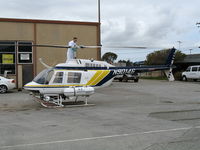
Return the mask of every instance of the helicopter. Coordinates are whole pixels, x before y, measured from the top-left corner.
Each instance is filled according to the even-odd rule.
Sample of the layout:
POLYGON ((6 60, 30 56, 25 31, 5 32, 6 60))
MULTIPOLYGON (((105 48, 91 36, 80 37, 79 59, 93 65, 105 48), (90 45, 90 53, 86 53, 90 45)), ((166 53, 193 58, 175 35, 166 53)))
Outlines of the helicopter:
MULTIPOLYGON (((103 61, 99 61, 91 59, 92 60, 82 59, 75 59, 69 60, 64 63, 57 64, 53 67, 46 65, 40 58, 40 62, 47 68, 41 72, 30 82, 24 85, 24 89, 29 91, 33 93, 33 94, 41 104, 42 106, 47 107, 64 107, 64 101, 69 100, 69 101, 73 99, 75 103, 79 97, 85 97, 84 106, 90 105, 88 103, 88 97, 95 93, 95 89, 102 88, 110 85, 112 82, 115 76, 120 75, 126 74, 130 74, 154 71, 163 70, 166 74, 170 82, 174 80, 172 72, 174 59, 176 50, 175 48, 171 48, 171 49, 165 64, 164 65, 148 66, 142 66, 120 67, 116 67, 113 65, 103 61)), ((81 46, 78 48, 98 48, 102 46, 81 46)), ((55 45, 50 47, 70 48, 68 46, 61 46, 55 45)), ((34 46, 47 47, 47 45, 31 45, 34 46)), ((133 48, 140 48, 144 49, 145 47, 130 47, 133 48)))

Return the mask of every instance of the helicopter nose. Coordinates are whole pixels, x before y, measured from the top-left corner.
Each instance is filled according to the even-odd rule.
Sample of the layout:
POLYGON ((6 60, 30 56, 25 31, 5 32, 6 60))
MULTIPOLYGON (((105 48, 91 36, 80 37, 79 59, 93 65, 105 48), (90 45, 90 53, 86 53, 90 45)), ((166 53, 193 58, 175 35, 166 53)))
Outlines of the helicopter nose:
POLYGON ((25 84, 23 88, 26 90, 31 90, 31 89, 35 84, 36 83, 32 81, 30 82, 26 84, 25 84))
POLYGON ((23 86, 24 89, 27 89, 30 85, 31 82, 28 83, 23 86))

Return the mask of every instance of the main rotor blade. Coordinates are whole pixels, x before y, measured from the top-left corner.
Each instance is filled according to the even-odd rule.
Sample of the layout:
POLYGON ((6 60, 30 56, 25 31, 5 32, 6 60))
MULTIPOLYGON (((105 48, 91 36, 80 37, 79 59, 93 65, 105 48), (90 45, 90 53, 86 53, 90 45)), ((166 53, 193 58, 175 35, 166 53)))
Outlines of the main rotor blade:
POLYGON ((54 45, 40 44, 0 44, 0 46, 27 46, 40 47, 46 47, 59 48, 72 48, 70 46, 64 45, 54 45))
POLYGON ((137 46, 103 46, 105 45, 99 46, 86 46, 82 45, 84 46, 80 46, 80 48, 122 48, 135 49, 146 49, 149 47, 137 46))
POLYGON ((134 49, 147 49, 149 47, 137 46, 102 46, 105 48, 121 48, 134 49))
MULTIPOLYGON (((119 49, 160 49, 157 47, 153 47, 137 46, 116 46, 118 45, 112 46, 101 45, 89 46, 80 45, 76 47, 81 49, 85 48, 89 48, 91 49, 98 48, 104 48, 119 49)), ((57 45, 41 44, 26 44, 22 43, 24 44, 0 44, 0 46, 28 46, 39 47, 43 47, 58 48, 72 48, 72 47, 65 45, 57 45)))
MULTIPOLYGON (((39 47, 43 47, 58 48, 72 48, 70 46, 64 45, 55 45, 41 44, 26 44, 22 43, 24 44, 0 44, 0 46, 28 46, 39 47)), ((81 46, 77 46, 77 48, 100 48, 103 46, 87 46, 79 45, 81 46)))
MULTIPOLYGON (((45 47, 60 48, 71 48, 70 46, 64 45, 55 45, 39 44, 26 44, 22 43, 24 44, 0 44, 0 46, 26 46, 41 47, 45 47)), ((87 46, 81 45, 77 47, 80 48, 103 48, 101 47, 106 48, 127 48, 142 49, 147 49, 147 47, 137 46, 87 46)))
MULTIPOLYGON (((103 45, 91 46, 78 45, 80 46, 77 46, 77 48, 92 48, 90 49, 97 48, 109 48, 118 49, 116 48, 121 49, 164 49, 167 47, 163 48, 165 47, 153 47, 137 46, 116 46, 118 45, 112 46, 107 45, 109 46, 104 45, 106 46, 103 45)), ((26 46, 41 47, 59 48, 71 48, 70 46, 66 45, 58 45, 42 44, 27 44, 24 43, 20 44, 0 44, 0 46, 26 46)), ((189 47, 192 48, 200 48, 200 46, 195 46, 197 47, 189 47)))
POLYGON ((72 48, 70 46, 64 45, 52 45, 38 44, 34 44, 31 46, 40 47, 46 47, 59 48, 72 48))

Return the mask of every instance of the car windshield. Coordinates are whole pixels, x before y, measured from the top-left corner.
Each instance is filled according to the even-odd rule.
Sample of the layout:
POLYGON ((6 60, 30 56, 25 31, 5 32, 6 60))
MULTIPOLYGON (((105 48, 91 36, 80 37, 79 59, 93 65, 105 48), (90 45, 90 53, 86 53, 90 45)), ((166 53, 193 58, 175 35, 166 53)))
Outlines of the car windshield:
POLYGON ((186 72, 189 72, 191 68, 192 67, 188 67, 186 70, 186 72))
POLYGON ((48 77, 48 81, 50 77, 47 75, 52 74, 51 72, 53 71, 52 68, 50 69, 46 69, 39 73, 33 80, 35 82, 39 84, 48 84, 46 82, 48 77))

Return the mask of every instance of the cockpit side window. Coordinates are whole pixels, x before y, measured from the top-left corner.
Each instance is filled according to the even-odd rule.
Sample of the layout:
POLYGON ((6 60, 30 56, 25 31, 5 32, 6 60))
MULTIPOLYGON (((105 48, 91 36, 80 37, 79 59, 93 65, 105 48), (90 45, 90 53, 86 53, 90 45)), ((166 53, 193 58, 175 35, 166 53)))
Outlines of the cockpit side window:
POLYGON ((54 71, 52 70, 50 71, 49 72, 46 78, 45 83, 45 84, 49 84, 50 81, 53 75, 54 71))
POLYGON ((49 73, 50 72, 52 72, 52 69, 46 69, 44 70, 37 75, 33 80, 35 82, 39 84, 46 84, 46 80, 49 73))
POLYGON ((63 72, 57 72, 53 81, 53 83, 62 83, 63 81, 63 72))
POLYGON ((70 83, 80 83, 81 79, 81 73, 75 72, 70 72, 69 71, 68 76, 67 82, 70 83))

